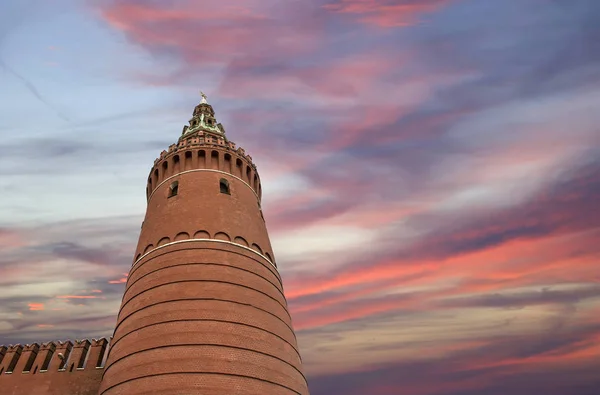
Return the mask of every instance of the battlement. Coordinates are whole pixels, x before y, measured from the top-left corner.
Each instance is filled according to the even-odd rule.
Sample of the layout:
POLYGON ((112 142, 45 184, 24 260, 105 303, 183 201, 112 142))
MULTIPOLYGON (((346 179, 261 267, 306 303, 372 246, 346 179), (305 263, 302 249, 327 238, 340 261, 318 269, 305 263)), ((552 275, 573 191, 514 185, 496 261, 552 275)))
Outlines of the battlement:
POLYGON ((177 144, 173 144, 166 150, 162 151, 159 157, 154 161, 154 165, 149 174, 146 194, 149 201, 154 190, 166 180, 184 172, 206 169, 230 174, 248 185, 256 193, 259 203, 262 195, 262 190, 259 175, 250 155, 246 154, 242 147, 236 148, 235 143, 228 141, 221 137, 202 132, 181 139, 177 144))
POLYGON ((8 375, 33 374, 49 374, 61 372, 73 373, 103 368, 108 347, 109 340, 105 338, 100 339, 67 341, 56 341, 39 344, 35 343, 24 345, 19 344, 6 346, 0 346, 0 390, 2 381, 8 375))
POLYGON ((236 148, 236 144, 233 142, 225 139, 225 138, 208 133, 199 132, 180 140, 178 143, 170 145, 167 150, 163 150, 160 154, 158 158, 155 159, 154 164, 155 165, 169 155, 181 150, 199 147, 199 146, 210 147, 210 146, 223 148, 234 153, 238 156, 246 160, 253 169, 256 170, 256 165, 252 162, 252 158, 250 155, 246 154, 244 149, 240 147, 236 148))

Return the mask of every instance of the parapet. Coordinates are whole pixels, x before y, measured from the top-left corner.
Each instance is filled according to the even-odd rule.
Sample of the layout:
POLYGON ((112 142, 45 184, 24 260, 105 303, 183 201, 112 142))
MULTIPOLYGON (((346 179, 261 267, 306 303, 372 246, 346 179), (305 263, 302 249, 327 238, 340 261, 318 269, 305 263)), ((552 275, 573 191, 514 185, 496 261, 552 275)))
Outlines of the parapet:
POLYGON ((228 151, 233 152, 248 162, 252 168, 256 170, 256 166, 253 162, 251 156, 247 154, 243 148, 237 147, 235 143, 226 139, 214 136, 207 133, 199 132, 178 141, 180 142, 170 145, 167 150, 163 150, 160 154, 158 158, 155 159, 154 164, 155 165, 169 155, 183 150, 202 146, 207 147, 214 147, 224 149, 228 151))
POLYGON ((6 375, 63 372, 76 372, 103 368, 108 347, 109 340, 105 338, 100 339, 67 341, 56 341, 40 344, 36 343, 24 345, 19 344, 6 346, 0 346, 0 383, 6 375))
POLYGON ((234 143, 223 138, 199 132, 179 140, 177 144, 170 145, 167 150, 163 150, 155 161, 148 178, 146 193, 148 201, 155 189, 168 179, 180 173, 202 169, 221 172, 230 174, 244 182, 256 193, 260 204, 262 190, 256 165, 252 161, 252 157, 246 153, 242 147, 236 147, 234 143))

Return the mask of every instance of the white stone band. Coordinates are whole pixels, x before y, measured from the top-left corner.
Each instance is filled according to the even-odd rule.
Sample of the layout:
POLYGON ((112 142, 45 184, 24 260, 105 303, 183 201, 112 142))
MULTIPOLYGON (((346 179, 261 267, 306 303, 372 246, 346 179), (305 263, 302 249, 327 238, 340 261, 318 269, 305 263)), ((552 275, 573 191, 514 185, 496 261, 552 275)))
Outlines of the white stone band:
POLYGON ((187 170, 168 177, 161 182, 154 188, 152 192, 148 198, 148 203, 154 194, 162 184, 180 175, 189 173, 202 171, 215 172, 223 174, 228 175, 235 178, 245 184, 255 195, 259 200, 259 197, 252 187, 252 186, 242 179, 230 173, 224 171, 213 169, 194 169, 190 170, 187 170))
POLYGON ((188 242, 202 241, 203 242, 215 242, 228 244, 243 248, 244 249, 254 253, 262 258, 268 262, 277 270, 277 267, 264 255, 248 247, 241 244, 236 243, 229 241, 217 239, 192 238, 190 239, 180 240, 167 243, 163 245, 158 246, 143 254, 133 264, 130 271, 134 270, 139 261, 143 260, 147 255, 157 250, 173 245, 188 242))

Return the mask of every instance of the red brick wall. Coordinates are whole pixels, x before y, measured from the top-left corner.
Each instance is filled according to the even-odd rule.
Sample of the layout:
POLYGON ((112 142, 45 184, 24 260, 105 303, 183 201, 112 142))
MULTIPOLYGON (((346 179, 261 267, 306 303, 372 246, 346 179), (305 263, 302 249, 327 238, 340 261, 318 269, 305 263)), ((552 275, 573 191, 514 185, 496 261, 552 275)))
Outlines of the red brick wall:
POLYGON ((97 395, 103 371, 103 360, 105 356, 108 341, 104 339, 90 341, 86 340, 71 342, 52 342, 40 345, 34 344, 24 346, 18 345, 7 347, 0 347, 0 394, 5 395, 97 395))
POLYGON ((131 395, 153 393, 157 394, 248 395, 309 395, 290 315, 260 206, 261 183, 250 157, 240 148, 220 137, 217 142, 196 133, 165 150, 155 163, 148 180, 148 206, 106 364, 102 367, 107 340, 99 340, 22 346, 0 347, 0 395, 131 395), (219 183, 222 178, 229 183, 229 193, 221 193, 219 183), (178 181, 178 194, 169 198, 169 187, 178 181))
POLYGON ((162 394, 243 395, 269 395, 308 394, 307 382, 302 372, 301 360, 280 277, 275 265, 270 242, 260 207, 260 183, 253 166, 247 167, 247 156, 243 156, 242 169, 237 169, 238 158, 225 147, 196 147, 193 151, 187 146, 181 150, 172 149, 155 163, 148 189, 149 201, 136 252, 136 259, 130 272, 99 394, 104 395, 158 393, 162 394), (221 179, 226 179, 230 187, 230 194, 221 193, 219 183, 221 179), (169 197, 169 186, 178 181, 178 195, 169 197), (187 164, 181 163, 186 151, 192 152, 187 164), (205 160, 198 160, 198 152, 205 150, 205 160), (159 175, 152 179, 156 169, 159 175))

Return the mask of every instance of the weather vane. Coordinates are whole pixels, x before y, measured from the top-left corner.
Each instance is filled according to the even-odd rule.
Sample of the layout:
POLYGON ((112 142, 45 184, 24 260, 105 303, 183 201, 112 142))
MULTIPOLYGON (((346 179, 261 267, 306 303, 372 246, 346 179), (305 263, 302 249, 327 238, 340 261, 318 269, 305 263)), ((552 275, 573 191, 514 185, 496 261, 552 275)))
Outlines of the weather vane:
POLYGON ((205 93, 201 91, 200 93, 202 98, 202 103, 207 103, 207 97, 205 93))

